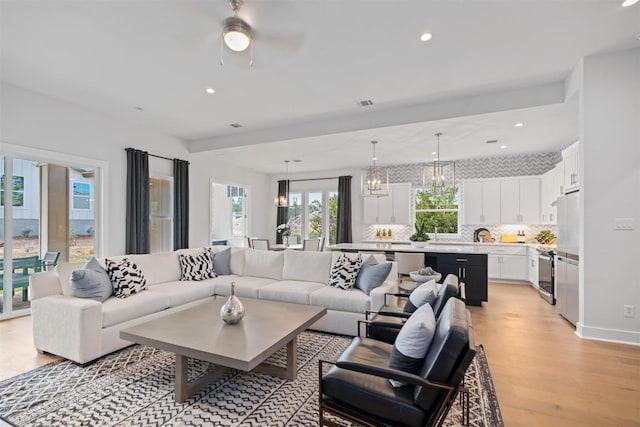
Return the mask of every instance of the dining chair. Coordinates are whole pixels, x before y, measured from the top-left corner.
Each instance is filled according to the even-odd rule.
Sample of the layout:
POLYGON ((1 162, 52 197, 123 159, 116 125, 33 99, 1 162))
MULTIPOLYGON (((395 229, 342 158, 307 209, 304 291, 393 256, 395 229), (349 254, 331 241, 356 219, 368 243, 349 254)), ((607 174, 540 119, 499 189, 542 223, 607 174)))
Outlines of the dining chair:
POLYGON ((60 255, 60 252, 46 252, 43 258, 40 260, 42 268, 43 271, 47 270, 49 267, 56 266, 60 255))
POLYGON ((270 250, 270 246, 269 241, 268 239, 252 239, 252 247, 253 249, 262 250, 270 250))
POLYGON ((303 242, 303 251, 320 251, 321 245, 321 239, 304 239, 303 242))

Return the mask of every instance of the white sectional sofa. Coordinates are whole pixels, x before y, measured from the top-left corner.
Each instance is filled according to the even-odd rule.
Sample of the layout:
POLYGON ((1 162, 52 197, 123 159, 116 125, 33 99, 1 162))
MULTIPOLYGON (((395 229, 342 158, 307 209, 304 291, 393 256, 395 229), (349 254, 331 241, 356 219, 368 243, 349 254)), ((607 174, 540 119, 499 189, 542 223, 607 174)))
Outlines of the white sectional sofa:
MULTIPOLYGON (((385 282, 368 294, 356 288, 348 291, 328 286, 330 270, 339 253, 294 251, 288 250, 281 252, 236 248, 231 248, 231 274, 201 281, 180 281, 181 271, 178 252, 146 255, 132 255, 126 256, 137 264, 147 280, 149 289, 124 299, 112 297, 101 303, 94 300, 73 297, 69 279, 74 270, 81 268, 79 264, 61 264, 54 270, 31 275, 31 286, 34 344, 38 351, 52 353, 80 363, 85 363, 132 344, 119 338, 120 331, 128 327, 197 305, 218 295, 229 295, 232 281, 236 283, 236 295, 241 298, 253 298, 322 306, 327 307, 327 315, 310 327, 315 330, 348 335, 357 335, 357 319, 364 319, 365 310, 375 310, 384 304, 384 292, 397 292, 397 267, 394 263, 385 282)), ((213 246, 213 251, 224 250, 225 246, 213 246)), ((384 257, 376 256, 378 262, 387 262, 384 257)))

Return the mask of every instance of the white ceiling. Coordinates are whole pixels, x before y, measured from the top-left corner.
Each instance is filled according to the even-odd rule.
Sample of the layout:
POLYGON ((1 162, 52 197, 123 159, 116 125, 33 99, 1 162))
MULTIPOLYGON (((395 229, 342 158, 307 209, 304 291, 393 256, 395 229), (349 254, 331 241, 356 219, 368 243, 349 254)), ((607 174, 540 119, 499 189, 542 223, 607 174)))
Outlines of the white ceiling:
MULTIPOLYGON (((321 118, 368 114, 355 104, 362 99, 373 99, 375 108, 391 109, 441 99, 562 81, 584 55, 640 46, 640 4, 622 9, 620 0, 531 1, 325 0, 246 0, 240 14, 255 27, 255 67, 248 67, 248 54, 224 53, 225 66, 220 66, 219 22, 231 13, 225 0, 94 1, 76 0, 1 0, 1 72, 2 80, 188 140, 205 142, 215 148, 216 138, 252 134, 254 144, 269 140, 259 133, 321 118), (418 40, 423 31, 433 32, 433 40, 425 44, 418 40), (242 123, 242 129, 230 129, 229 123, 242 123), (205 94, 206 86, 217 89, 214 95, 205 94)), ((380 139, 380 157, 392 163, 405 163, 433 139, 434 130, 445 132, 442 142, 443 158, 488 155, 477 143, 493 137, 507 143, 509 152, 544 151, 566 145, 575 135, 575 107, 558 105, 505 113, 474 116, 367 131, 358 131, 336 136, 330 126, 310 137, 279 143, 277 147, 302 159, 301 170, 362 166, 360 146, 372 139, 380 139), (347 147, 347 154, 337 159, 333 151, 347 147), (513 120, 526 122, 525 128, 512 129, 513 120)), ((272 162, 285 158, 270 144, 260 147, 220 150, 228 161, 272 173, 272 162)))

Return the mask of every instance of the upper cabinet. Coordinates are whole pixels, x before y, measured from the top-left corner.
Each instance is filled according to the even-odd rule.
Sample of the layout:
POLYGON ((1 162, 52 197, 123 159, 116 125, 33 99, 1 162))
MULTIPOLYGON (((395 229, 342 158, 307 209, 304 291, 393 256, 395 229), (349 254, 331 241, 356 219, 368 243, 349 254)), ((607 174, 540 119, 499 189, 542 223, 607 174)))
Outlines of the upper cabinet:
POLYGON ((364 197, 363 206, 363 218, 365 224, 399 224, 408 225, 412 223, 411 206, 411 183, 396 183, 390 185, 390 192, 389 196, 381 197, 364 197))
POLYGON ((552 169, 541 176, 540 183, 540 219, 543 224, 555 224, 557 220, 556 215, 557 209, 554 203, 559 195, 557 189, 557 173, 556 169, 552 169))
POLYGON ((565 194, 579 189, 580 176, 579 165, 579 143, 577 142, 562 151, 564 174, 563 191, 565 194))
POLYGON ((521 179, 504 179, 500 180, 500 222, 503 224, 528 224, 540 222, 540 180, 537 178, 523 178, 521 179))
POLYGON ((500 181, 496 180, 488 180, 484 181, 465 181, 463 184, 463 198, 464 220, 464 224, 496 224, 500 223, 500 181))

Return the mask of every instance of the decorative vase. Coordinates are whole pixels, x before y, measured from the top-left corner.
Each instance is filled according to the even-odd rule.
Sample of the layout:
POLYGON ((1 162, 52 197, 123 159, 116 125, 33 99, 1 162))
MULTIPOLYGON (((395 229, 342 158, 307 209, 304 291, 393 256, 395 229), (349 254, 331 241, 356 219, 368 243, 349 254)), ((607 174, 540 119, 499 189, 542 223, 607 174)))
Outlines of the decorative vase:
POLYGON ((229 325, 236 324, 242 319, 245 313, 244 305, 242 303, 235 295, 235 282, 231 282, 231 294, 227 300, 221 308, 220 315, 224 322, 229 325))

